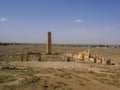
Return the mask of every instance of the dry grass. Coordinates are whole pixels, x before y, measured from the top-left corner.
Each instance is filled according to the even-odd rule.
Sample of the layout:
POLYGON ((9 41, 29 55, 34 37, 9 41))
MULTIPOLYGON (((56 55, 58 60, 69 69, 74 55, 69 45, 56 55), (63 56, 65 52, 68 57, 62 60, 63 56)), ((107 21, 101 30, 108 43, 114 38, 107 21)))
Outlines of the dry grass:
MULTIPOLYGON (((80 63, 74 62, 57 62, 61 60, 60 57, 56 56, 49 56, 47 57, 43 56, 42 59, 51 62, 37 62, 37 58, 33 56, 31 56, 31 58, 29 62, 24 62, 26 61, 20 62, 20 57, 16 56, 13 55, 16 53, 26 53, 27 51, 36 52, 40 52, 45 53, 46 49, 46 46, 41 44, 42 45, 16 45, 0 46, 0 90, 108 90, 106 89, 113 90, 119 90, 120 88, 120 68, 119 64, 117 65, 113 65, 107 66, 109 65, 104 65, 88 63, 78 62, 80 63), (53 63, 50 61, 54 61, 56 60, 58 61, 53 63), (54 68, 54 67, 58 67, 59 68, 54 68), (61 64, 63 65, 58 65, 61 64)), ((120 48, 116 48, 110 47, 106 48, 102 47, 90 47, 75 45, 53 45, 52 50, 53 48, 53 53, 76 53, 78 52, 89 48, 93 53, 97 53, 97 54, 111 59, 111 60, 119 63, 120 61, 120 48)))
MULTIPOLYGON (((119 48, 107 47, 109 48, 101 47, 91 47, 87 46, 73 45, 53 45, 52 48, 53 51, 51 52, 56 53, 78 53, 80 51, 87 50, 85 49, 90 49, 92 53, 95 53, 106 58, 110 58, 112 60, 120 61, 120 48, 118 47, 119 48)), ((34 52, 38 52, 45 53, 46 51, 46 45, 42 44, 36 44, 32 45, 33 44, 29 45, 12 45, 4 46, 0 46, 0 61, 5 60, 20 60, 20 57, 16 56, 15 58, 14 54, 19 53, 25 53, 29 51, 34 52)), ((59 60, 59 57, 52 57, 54 58, 58 58, 59 60)), ((33 58, 34 58, 34 56, 30 56, 33 58)), ((43 59, 46 59, 44 56, 43 59)))

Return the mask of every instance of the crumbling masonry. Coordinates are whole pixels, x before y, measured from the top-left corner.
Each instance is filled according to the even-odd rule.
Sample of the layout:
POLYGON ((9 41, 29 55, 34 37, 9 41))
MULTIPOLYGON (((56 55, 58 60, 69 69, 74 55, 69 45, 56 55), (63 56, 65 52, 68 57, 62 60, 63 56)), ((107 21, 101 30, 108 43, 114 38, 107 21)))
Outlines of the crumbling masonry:
POLYGON ((52 54, 51 47, 52 40, 51 37, 51 32, 48 32, 47 39, 47 44, 46 51, 48 55, 51 55, 52 54))
POLYGON ((91 62, 101 64, 106 64, 110 65, 111 64, 111 60, 105 59, 105 58, 101 56, 97 56, 96 54, 92 55, 89 49, 88 50, 81 52, 78 53, 80 54, 73 55, 73 58, 78 60, 82 60, 86 62, 91 62))

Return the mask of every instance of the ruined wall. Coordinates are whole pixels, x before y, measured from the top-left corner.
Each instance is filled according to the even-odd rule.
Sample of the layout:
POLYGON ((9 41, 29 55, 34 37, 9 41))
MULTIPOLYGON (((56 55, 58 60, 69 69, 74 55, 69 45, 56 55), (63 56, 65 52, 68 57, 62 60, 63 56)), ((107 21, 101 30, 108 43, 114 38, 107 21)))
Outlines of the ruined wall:
POLYGON ((105 59, 104 57, 96 55, 96 54, 91 55, 91 53, 89 49, 82 52, 78 52, 80 53, 74 55, 73 58, 76 60, 81 60, 86 62, 90 62, 100 64, 105 64, 110 65, 111 64, 111 60, 105 59))

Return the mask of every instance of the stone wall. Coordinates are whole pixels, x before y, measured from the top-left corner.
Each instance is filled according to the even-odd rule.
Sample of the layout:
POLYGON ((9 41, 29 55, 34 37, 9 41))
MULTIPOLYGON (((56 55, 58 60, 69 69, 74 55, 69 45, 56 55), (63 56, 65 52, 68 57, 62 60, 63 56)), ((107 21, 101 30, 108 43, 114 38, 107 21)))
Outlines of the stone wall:
POLYGON ((105 64, 110 65, 111 64, 111 60, 105 59, 104 57, 100 56, 99 56, 96 54, 94 54, 92 55, 89 49, 82 52, 77 53, 79 54, 75 54, 73 55, 73 59, 77 60, 81 60, 82 61, 95 63, 100 64, 105 64))

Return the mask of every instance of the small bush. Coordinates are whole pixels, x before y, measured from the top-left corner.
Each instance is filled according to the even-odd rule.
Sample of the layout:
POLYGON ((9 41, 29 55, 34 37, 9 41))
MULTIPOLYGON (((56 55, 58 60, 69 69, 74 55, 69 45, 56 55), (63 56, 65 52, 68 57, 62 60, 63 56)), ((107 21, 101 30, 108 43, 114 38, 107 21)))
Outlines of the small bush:
POLYGON ((49 86, 47 81, 46 80, 42 80, 44 81, 41 81, 40 86, 44 89, 46 90, 49 86))
POLYGON ((40 80, 40 78, 36 76, 32 76, 34 77, 26 78, 23 80, 21 81, 25 84, 31 84, 36 82, 40 80))
POLYGON ((58 84, 63 86, 67 86, 67 84, 63 82, 55 82, 58 84))
POLYGON ((6 76, 0 75, 0 83, 3 83, 12 81, 17 80, 12 76, 6 76))
POLYGON ((95 72, 94 71, 90 71, 87 73, 95 74, 95 72))
POLYGON ((96 74, 97 77, 107 77, 109 75, 105 74, 96 74))

